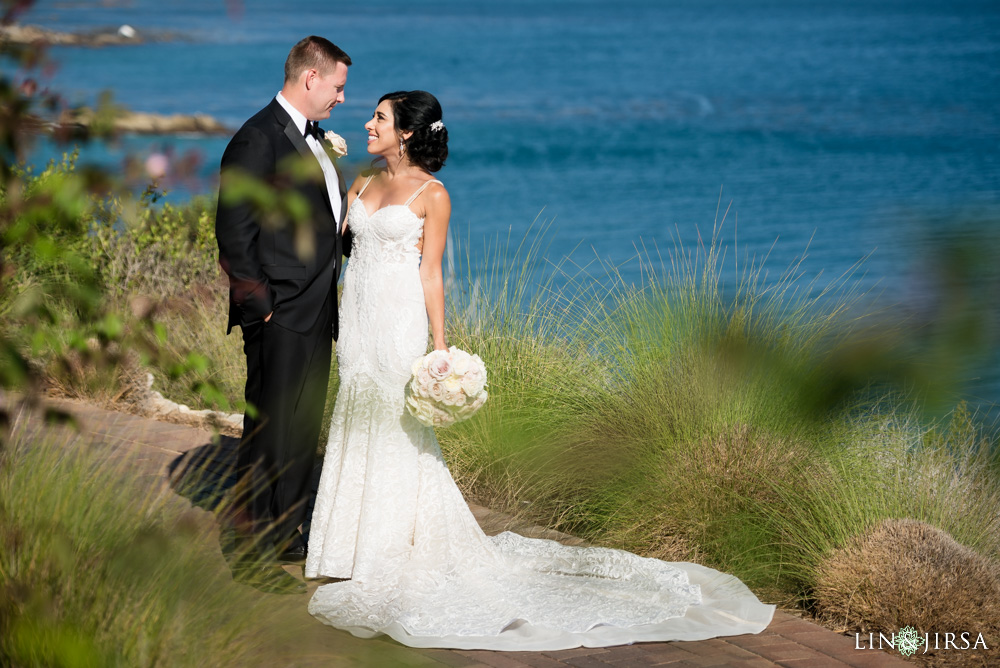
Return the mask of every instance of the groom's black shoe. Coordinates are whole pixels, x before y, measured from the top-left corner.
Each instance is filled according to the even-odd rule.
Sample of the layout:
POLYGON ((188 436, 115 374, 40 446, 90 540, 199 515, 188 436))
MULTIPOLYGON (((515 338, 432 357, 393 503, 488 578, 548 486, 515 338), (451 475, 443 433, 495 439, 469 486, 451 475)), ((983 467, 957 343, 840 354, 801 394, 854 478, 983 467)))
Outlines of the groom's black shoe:
POLYGON ((256 564, 239 567, 233 570, 233 577, 234 581, 250 586, 265 593, 276 594, 306 594, 306 585, 283 570, 280 566, 273 564, 256 564))
POLYGON ((278 555, 277 560, 279 563, 290 564, 305 564, 307 554, 305 546, 299 545, 297 546, 293 546, 286 549, 278 555))

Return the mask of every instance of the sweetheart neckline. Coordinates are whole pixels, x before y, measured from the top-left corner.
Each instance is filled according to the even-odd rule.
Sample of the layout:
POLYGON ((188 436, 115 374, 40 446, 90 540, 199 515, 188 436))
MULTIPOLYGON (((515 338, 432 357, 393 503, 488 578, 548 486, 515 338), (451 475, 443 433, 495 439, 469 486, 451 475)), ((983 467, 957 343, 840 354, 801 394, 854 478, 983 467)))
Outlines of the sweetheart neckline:
POLYGON ((365 212, 366 218, 370 219, 383 210, 394 207, 405 207, 413 216, 419 220, 423 220, 425 219, 419 216, 406 204, 391 204, 380 207, 370 214, 368 212, 367 208, 364 203, 360 198, 356 198, 351 204, 352 208, 356 204, 361 204, 361 208, 365 212))

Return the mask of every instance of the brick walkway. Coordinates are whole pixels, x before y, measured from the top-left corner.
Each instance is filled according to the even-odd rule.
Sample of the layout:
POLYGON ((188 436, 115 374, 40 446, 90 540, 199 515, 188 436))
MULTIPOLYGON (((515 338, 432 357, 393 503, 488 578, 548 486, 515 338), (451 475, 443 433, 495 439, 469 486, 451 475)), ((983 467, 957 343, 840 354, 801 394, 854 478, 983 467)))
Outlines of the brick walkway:
MULTIPOLYGON (((579 649, 551 652, 506 652, 404 649, 407 665, 430 666, 517 668, 575 667, 592 668, 647 666, 669 666, 673 668, 700 666, 732 666, 746 668, 767 668, 777 666, 812 668, 904 666, 908 663, 899 656, 876 650, 855 650, 853 639, 780 611, 764 633, 692 642, 647 643, 600 649, 579 649)), ((74 415, 86 440, 107 448, 109 458, 130 457, 133 462, 141 464, 145 473, 166 480, 167 471, 212 442, 212 435, 207 431, 104 410, 78 402, 58 402, 59 407, 74 415)), ((315 626, 316 646, 307 648, 309 660, 290 659, 289 665, 342 665, 337 659, 365 644, 391 643, 387 640, 359 640, 320 624, 307 615, 305 608, 306 597, 294 597, 303 604, 291 606, 302 614, 302 623, 315 626)), ((481 507, 469 504, 487 534, 511 527, 521 533, 573 543, 578 540, 560 533, 535 527, 510 526, 506 518, 481 507)), ((30 432, 43 427, 32 419, 26 427, 30 432)), ((284 602, 293 597, 277 597, 284 602)), ((355 657, 350 663, 360 665, 355 657)))

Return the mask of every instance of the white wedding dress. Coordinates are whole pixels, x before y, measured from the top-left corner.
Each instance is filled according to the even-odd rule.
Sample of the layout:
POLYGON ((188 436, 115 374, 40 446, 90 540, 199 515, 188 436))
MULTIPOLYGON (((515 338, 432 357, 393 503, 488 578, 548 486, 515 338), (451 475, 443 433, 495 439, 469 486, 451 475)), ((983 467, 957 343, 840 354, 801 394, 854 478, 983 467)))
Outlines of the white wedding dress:
POLYGON ((408 646, 531 651, 618 645, 639 641, 689 640, 762 631, 770 621, 775 607, 762 604, 737 578, 694 564, 664 562, 613 549, 568 547, 552 541, 526 538, 507 532, 488 538, 479 527, 449 472, 432 429, 420 423, 404 410, 404 390, 414 360, 426 353, 428 324, 420 278, 417 245, 424 223, 408 207, 425 185, 404 205, 389 205, 369 215, 362 199, 367 182, 347 214, 354 237, 340 309, 340 339, 337 344, 340 383, 311 526, 305 576, 350 579, 320 586, 309 603, 309 612, 325 623, 363 637, 385 634, 408 646))

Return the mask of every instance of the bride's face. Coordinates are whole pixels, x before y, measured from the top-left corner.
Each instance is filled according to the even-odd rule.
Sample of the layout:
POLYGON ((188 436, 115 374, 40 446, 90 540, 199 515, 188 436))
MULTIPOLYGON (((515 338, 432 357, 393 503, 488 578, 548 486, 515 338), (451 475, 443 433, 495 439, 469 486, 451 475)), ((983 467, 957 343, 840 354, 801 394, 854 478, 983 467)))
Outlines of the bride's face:
POLYGON ((385 100, 378 104, 371 120, 364 126, 368 133, 368 139, 367 150, 370 154, 388 157, 398 155, 400 138, 395 129, 395 121, 391 101, 385 100))

